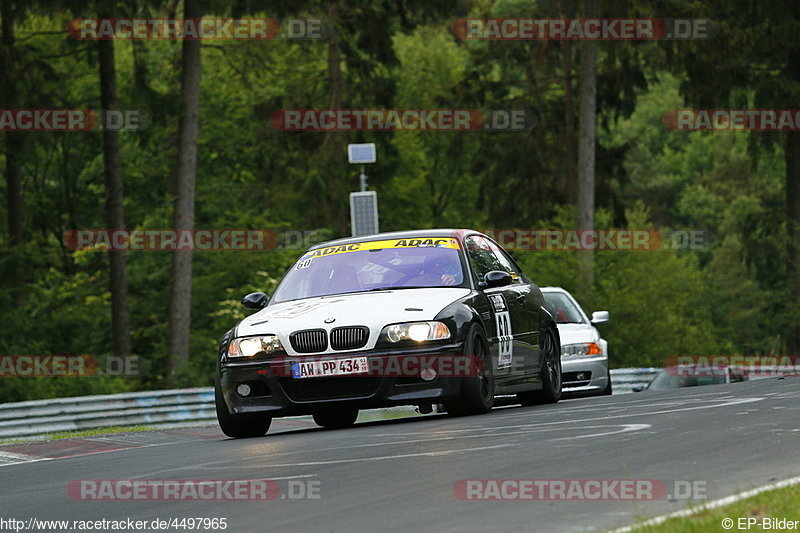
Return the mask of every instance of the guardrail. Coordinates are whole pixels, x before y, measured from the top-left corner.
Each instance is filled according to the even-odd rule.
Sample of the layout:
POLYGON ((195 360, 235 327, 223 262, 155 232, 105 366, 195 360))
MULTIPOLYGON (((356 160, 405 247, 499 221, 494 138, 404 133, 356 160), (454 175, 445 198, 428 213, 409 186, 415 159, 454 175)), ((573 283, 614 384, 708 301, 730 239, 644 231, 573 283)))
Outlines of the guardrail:
MULTIPOLYGON (((185 422, 210 422, 216 420, 213 388, 190 388, 173 390, 153 391, 52 399, 0 404, 0 438, 8 438, 50 434, 58 432, 84 430, 115 426, 155 426, 185 422)), ((634 386, 648 383, 659 369, 653 368, 627 368, 610 370, 615 394, 630 392, 634 386)))
POLYGON ((64 431, 73 431, 115 426, 155 425, 191 421, 210 421, 215 419, 213 389, 201 388, 141 392, 41 400, 14 403, 0 404, 0 438, 45 434, 64 431))
POLYGON ((637 386, 646 385, 650 382, 661 369, 649 367, 647 368, 624 368, 611 370, 611 377, 613 394, 620 394, 631 393, 633 388, 637 386))

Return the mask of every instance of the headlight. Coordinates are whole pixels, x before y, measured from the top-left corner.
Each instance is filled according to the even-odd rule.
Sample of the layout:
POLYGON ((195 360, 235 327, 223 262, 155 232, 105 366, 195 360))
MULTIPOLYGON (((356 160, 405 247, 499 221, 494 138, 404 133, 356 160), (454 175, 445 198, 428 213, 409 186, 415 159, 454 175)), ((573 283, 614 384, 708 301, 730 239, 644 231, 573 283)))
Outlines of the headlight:
POLYGON ((562 348, 562 356, 582 356, 601 355, 602 351, 597 343, 591 342, 589 343, 582 343, 563 345, 562 348))
POLYGON ((451 335, 449 329, 444 323, 436 321, 428 321, 426 322, 417 322, 397 324, 386 326, 383 330, 381 336, 385 339, 393 343, 399 342, 403 340, 412 340, 417 342, 448 339, 451 335))
POLYGON ((273 335, 268 335, 264 336, 250 337, 232 339, 228 347, 228 357, 251 357, 259 355, 267 355, 284 350, 277 336, 273 335))

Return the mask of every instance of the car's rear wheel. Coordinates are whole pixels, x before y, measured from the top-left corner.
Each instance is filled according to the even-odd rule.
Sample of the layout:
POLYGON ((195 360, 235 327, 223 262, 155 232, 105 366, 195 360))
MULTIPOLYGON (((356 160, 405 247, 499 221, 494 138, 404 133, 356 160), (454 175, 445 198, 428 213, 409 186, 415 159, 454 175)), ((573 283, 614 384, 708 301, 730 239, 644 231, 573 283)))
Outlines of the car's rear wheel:
POLYGON ((345 409, 347 410, 327 411, 318 412, 313 414, 313 419, 316 424, 327 429, 339 429, 352 426, 355 422, 359 413, 358 409, 345 409))
POLYGON ((544 332, 541 345, 542 357, 542 369, 541 374, 542 390, 530 391, 516 394, 518 401, 524 406, 539 404, 557 403, 561 398, 562 392, 562 374, 560 349, 554 329, 551 324, 544 332))
POLYGON ((215 378, 215 405, 216 413, 219 425, 222 431, 226 436, 234 438, 244 438, 259 437, 266 434, 271 424, 272 418, 268 416, 260 415, 234 415, 230 413, 224 399, 219 372, 219 368, 217 368, 217 374, 215 378))
POLYGON ((477 324, 473 324, 469 331, 465 345, 465 355, 473 357, 473 362, 477 367, 475 376, 462 378, 460 394, 457 399, 445 402, 446 413, 456 416, 482 414, 490 411, 494 404, 494 397, 495 389, 492 362, 487 343, 481 329, 477 324))

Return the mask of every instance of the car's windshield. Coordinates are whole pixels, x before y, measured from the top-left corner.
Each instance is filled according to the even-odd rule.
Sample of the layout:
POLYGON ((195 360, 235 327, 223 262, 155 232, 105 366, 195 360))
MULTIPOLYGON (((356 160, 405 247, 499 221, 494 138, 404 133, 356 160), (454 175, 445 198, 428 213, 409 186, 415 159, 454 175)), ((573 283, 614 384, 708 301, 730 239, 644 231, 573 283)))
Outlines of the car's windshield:
POLYGON ((399 289, 421 287, 450 287, 464 285, 465 279, 457 240, 449 238, 417 238, 366 242, 322 248, 307 252, 290 269, 273 295, 272 301, 277 302, 337 294, 388 289, 399 289))
POLYGON ((584 319, 580 311, 570 298, 562 292, 547 292, 543 294, 547 308, 555 318, 557 323, 561 324, 566 323, 584 323, 584 319))
POLYGON ((703 375, 684 375, 693 373, 691 369, 686 369, 682 371, 676 367, 670 370, 662 370, 651 383, 647 388, 651 390, 665 390, 707 385, 716 384, 722 384, 726 382, 725 371, 722 369, 712 372, 703 371, 703 375))

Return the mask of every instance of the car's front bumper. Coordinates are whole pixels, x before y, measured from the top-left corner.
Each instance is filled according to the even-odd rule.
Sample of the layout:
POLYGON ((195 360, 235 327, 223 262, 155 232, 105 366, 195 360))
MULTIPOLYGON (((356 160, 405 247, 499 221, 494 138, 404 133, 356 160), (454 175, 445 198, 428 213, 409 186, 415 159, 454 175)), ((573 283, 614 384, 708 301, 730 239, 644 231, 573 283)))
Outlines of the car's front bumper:
POLYGON ((608 359, 605 355, 598 357, 562 358, 562 392, 572 395, 587 395, 598 394, 605 390, 609 381, 608 364, 608 359))
MULTIPOLYGON (((413 375, 379 375, 320 377, 295 379, 286 371, 285 360, 273 361, 236 361, 220 362, 220 376, 222 392, 229 410, 233 414, 260 413, 275 417, 311 414, 325 409, 346 408, 366 409, 402 405, 415 405, 437 403, 457 396, 464 378, 440 375, 429 381, 413 375), (251 393, 244 398, 236 390, 243 382, 249 386, 251 393)), ((336 359, 367 356, 376 368, 398 368, 390 364, 389 359, 440 356, 456 356, 463 353, 463 344, 449 344, 421 349, 408 350, 343 352, 334 354, 336 359), (381 361, 372 361, 375 357, 381 361)), ((296 361, 304 360, 303 356, 284 358, 296 361)), ((335 357, 327 354, 326 358, 335 357)))

